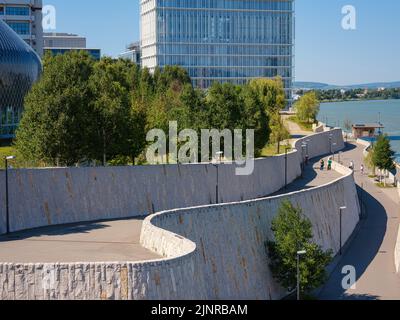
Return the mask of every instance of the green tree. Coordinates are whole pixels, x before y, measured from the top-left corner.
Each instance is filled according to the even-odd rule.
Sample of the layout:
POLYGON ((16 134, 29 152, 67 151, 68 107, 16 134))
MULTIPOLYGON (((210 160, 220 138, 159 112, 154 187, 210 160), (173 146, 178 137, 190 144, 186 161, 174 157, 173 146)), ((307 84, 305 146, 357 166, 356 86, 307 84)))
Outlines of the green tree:
POLYGON ((278 144, 277 145, 277 154, 280 154, 281 145, 282 141, 289 139, 291 138, 289 131, 286 127, 280 113, 277 112, 271 116, 270 122, 271 134, 270 138, 270 142, 278 144))
POLYGON ((391 148, 390 139, 385 135, 380 135, 377 140, 376 145, 375 143, 372 159, 374 166, 384 172, 384 183, 386 187, 386 179, 387 171, 393 170, 395 167, 394 157, 395 153, 391 148))
POLYGON ((93 96, 91 103, 93 106, 93 115, 96 124, 95 133, 96 138, 91 141, 91 147, 89 157, 97 160, 102 159, 103 165, 107 165, 107 161, 115 158, 124 159, 138 155, 131 150, 136 140, 136 134, 131 111, 130 82, 130 69, 134 66, 130 63, 123 60, 114 60, 110 58, 104 58, 95 64, 93 72, 89 79, 88 84, 93 96))
POLYGON ((297 252, 303 250, 307 252, 301 259, 300 268, 301 283, 300 281, 301 291, 307 294, 324 283, 327 279, 327 275, 326 268, 332 260, 332 251, 325 252, 316 244, 312 240, 313 238, 312 225, 309 219, 304 216, 300 207, 294 207, 289 200, 285 200, 280 206, 277 217, 272 221, 272 230, 274 234, 275 241, 268 242, 267 245, 270 261, 270 267, 274 276, 279 283, 291 293, 296 287, 297 281, 297 252))
POLYGON ((295 103, 295 108, 297 115, 297 117, 301 122, 306 123, 313 123, 316 121, 318 114, 320 110, 320 103, 315 92, 312 91, 305 94, 295 103))
POLYGON ((264 78, 252 80, 248 85, 252 89, 254 93, 256 93, 263 104, 265 109, 270 115, 280 111, 284 109, 286 105, 286 100, 283 81, 280 77, 277 77, 273 79, 268 79, 264 78))
POLYGON ((67 54, 54 56, 47 55, 44 59, 42 77, 33 87, 25 99, 25 110, 16 135, 16 147, 24 158, 34 161, 42 161, 51 165, 61 164, 70 166, 86 159, 89 152, 90 141, 94 138, 91 129, 95 124, 92 116, 91 103, 93 96, 88 86, 88 82, 93 70, 95 61, 85 52, 72 52, 67 54))

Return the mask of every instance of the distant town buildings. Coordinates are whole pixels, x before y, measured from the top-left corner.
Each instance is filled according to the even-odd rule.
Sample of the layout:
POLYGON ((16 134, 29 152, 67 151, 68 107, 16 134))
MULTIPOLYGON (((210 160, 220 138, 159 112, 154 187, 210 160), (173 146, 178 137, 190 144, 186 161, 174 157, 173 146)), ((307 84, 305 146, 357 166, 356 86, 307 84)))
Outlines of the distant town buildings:
POLYGON ((44 53, 49 52, 53 54, 63 54, 67 52, 75 50, 78 51, 85 51, 89 53, 93 58, 99 60, 101 57, 101 49, 93 48, 87 48, 86 38, 75 34, 61 33, 44 33, 43 40, 44 38, 44 53))
POLYGON ((42 16, 42 0, 0 0, 0 19, 5 21, 20 37, 34 49, 39 56, 43 56, 43 39, 42 16))
POLYGON ((187 69, 196 87, 207 88, 215 81, 243 84, 252 79, 264 77, 269 78, 279 76, 283 79, 289 102, 292 96, 294 57, 294 0, 210 0, 204 1, 162 0, 141 0, 141 35, 142 65, 153 71, 157 66, 162 67, 166 65, 180 65, 187 69))
POLYGON ((118 57, 119 58, 128 60, 138 65, 141 65, 141 55, 140 42, 135 42, 128 45, 125 52, 121 53, 118 57))

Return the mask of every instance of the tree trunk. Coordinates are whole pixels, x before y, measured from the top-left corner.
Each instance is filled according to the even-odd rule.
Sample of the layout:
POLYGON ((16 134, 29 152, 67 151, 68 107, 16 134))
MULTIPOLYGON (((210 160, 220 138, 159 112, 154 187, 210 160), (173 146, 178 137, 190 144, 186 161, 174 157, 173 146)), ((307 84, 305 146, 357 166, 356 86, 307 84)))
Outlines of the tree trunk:
POLYGON ((103 128, 103 165, 105 168, 106 164, 106 160, 107 162, 106 155, 106 138, 105 131, 103 128))

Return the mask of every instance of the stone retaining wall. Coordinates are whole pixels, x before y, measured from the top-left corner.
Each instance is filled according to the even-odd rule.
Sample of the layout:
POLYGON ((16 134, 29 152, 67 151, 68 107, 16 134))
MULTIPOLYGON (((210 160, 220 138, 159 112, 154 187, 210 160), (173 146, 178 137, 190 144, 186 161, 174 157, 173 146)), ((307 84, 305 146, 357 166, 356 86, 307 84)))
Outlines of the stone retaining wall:
MULTIPOLYGON (((212 204, 216 204, 217 168, 211 164, 188 165, 142 166, 135 167, 79 168, 41 169, 10 170, 9 179, 9 190, 10 222, 11 232, 53 225, 144 216, 156 212, 178 208, 212 204)), ((281 189, 285 183, 285 155, 256 160, 254 173, 249 176, 237 176, 235 164, 219 164, 219 177, 220 203, 224 203, 264 197, 281 189)), ((310 157, 329 153, 328 132, 310 136, 310 157)), ((301 175, 301 154, 295 151, 288 154, 288 181, 291 182, 301 175)), ((0 234, 5 233, 6 227, 5 193, 0 190, 0 234)), ((5 186, 5 172, 0 171, 0 185, 5 186)), ((338 140, 341 135, 341 130, 336 130, 331 132, 338 140)), ((344 144, 340 144, 335 148, 342 149, 344 144)))
MULTIPOLYGON (((343 236, 345 241, 349 238, 358 222, 360 209, 352 172, 348 168, 335 166, 344 171, 344 176, 326 185, 281 196, 219 205, 212 205, 167 211, 149 216, 144 222, 141 237, 143 246, 162 255, 163 259, 138 263, 128 262, 104 263, 42 264, 0 264, 0 299, 48 299, 52 300, 97 299, 135 300, 156 299, 164 300, 183 299, 280 299, 285 293, 274 280, 269 269, 265 241, 272 238, 271 223, 283 199, 288 199, 301 206, 313 224, 315 239, 324 249, 333 249, 336 253, 339 248, 339 207, 346 205, 349 211, 343 217, 343 236)), ((78 182, 70 177, 71 185, 67 193, 72 197, 64 203, 59 203, 54 199, 52 205, 61 208, 48 216, 53 219, 47 223, 52 224, 62 221, 77 219, 80 215, 64 218, 66 208, 73 203, 72 199, 96 199, 94 195, 83 188, 78 190, 73 188, 78 182)), ((329 152, 328 136, 324 133, 308 137, 311 157, 329 152)), ((249 192, 257 192, 257 187, 272 188, 264 180, 269 179, 259 170, 258 186, 230 186, 227 181, 233 177, 223 175, 227 187, 238 197, 250 187, 249 192)), ((98 216, 87 215, 82 219, 102 218, 107 209, 117 208, 114 214, 122 214, 117 200, 111 205, 100 209, 98 216)), ((13 223, 13 228, 33 225, 28 218, 13 223)), ((302 158, 297 151, 290 156, 295 158, 294 169, 299 168, 302 158)), ((116 193, 116 198, 123 199, 122 206, 129 201, 129 196, 116 193)), ((194 192, 190 188, 198 184, 187 185, 186 196, 194 192)), ((276 177, 277 171, 275 167, 266 172, 276 177)), ((38 191, 29 199, 42 199, 38 191)), ((107 196, 113 187, 103 186, 107 196)), ((32 176, 31 188, 39 176, 32 176)), ((282 161, 282 157, 272 157, 272 161, 282 161)), ((54 178, 55 186, 64 185, 54 178)), ((168 189, 160 196, 169 197, 168 189)), ((75 179, 81 182, 83 178, 76 174, 75 179)), ((226 189, 221 196, 230 197, 226 189)), ((133 183, 128 177, 125 186, 129 189, 128 182, 133 183)), ((110 174, 122 169, 112 168, 110 174)), ((211 183, 207 194, 213 193, 211 183)), ((50 187, 46 187, 49 193, 44 193, 51 196, 50 187)), ((156 190, 160 192, 160 185, 155 185, 156 190)), ((77 203, 75 210, 83 204, 77 203)), ((22 181, 20 186, 27 186, 22 181)), ((125 215, 136 213, 131 211, 125 215)))

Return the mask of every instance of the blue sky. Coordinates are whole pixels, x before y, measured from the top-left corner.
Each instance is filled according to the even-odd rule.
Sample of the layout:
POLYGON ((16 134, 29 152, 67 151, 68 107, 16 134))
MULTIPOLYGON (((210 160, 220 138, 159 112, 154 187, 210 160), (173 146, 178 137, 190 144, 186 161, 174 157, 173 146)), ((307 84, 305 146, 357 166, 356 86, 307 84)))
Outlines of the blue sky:
MULTIPOLYGON (((296 81, 310 81, 325 82, 333 84, 348 84, 385 81, 400 81, 400 63, 399 59, 400 45, 399 37, 400 25, 400 0, 296 0, 296 81), (353 5, 357 11, 357 29, 349 32, 341 28, 341 21, 343 16, 341 12, 344 5, 353 5)), ((96 0, 44 0, 44 4, 53 4, 57 10, 57 32, 65 32, 76 33, 88 37, 88 46, 101 48, 105 54, 114 56, 124 50, 125 45, 139 38, 139 0, 114 0, 108 3, 96 0)))

